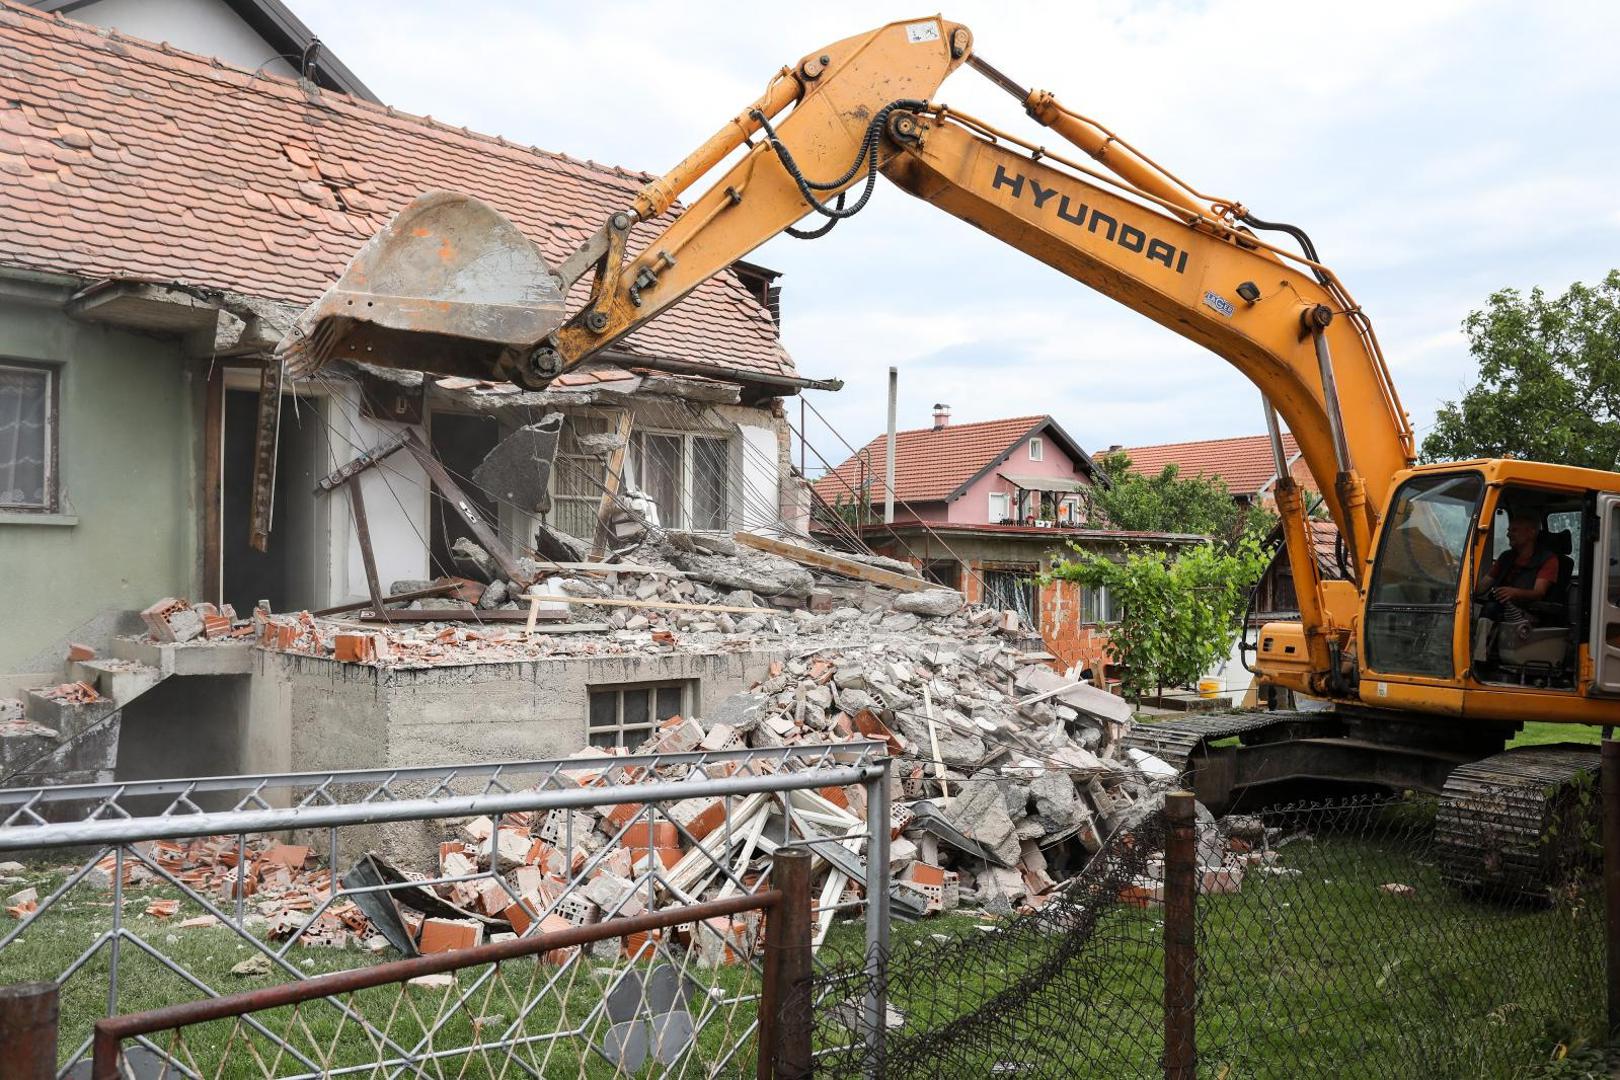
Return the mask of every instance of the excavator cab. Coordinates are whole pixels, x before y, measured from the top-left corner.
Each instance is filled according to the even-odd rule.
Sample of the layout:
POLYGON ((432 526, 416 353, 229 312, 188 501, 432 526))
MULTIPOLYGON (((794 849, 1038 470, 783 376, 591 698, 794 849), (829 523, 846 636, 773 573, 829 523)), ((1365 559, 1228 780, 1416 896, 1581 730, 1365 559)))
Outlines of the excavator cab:
POLYGON ((1574 690, 1586 603, 1584 583, 1590 580, 1588 544, 1582 542, 1594 509, 1593 497, 1584 493, 1567 493, 1510 485, 1500 490, 1494 512, 1481 522, 1483 543, 1471 605, 1471 672, 1477 682, 1574 690), (1532 557, 1538 566, 1554 559, 1555 576, 1542 600, 1503 605, 1494 601, 1483 591, 1490 576, 1510 558, 1509 525, 1513 516, 1533 519, 1537 528, 1532 557))

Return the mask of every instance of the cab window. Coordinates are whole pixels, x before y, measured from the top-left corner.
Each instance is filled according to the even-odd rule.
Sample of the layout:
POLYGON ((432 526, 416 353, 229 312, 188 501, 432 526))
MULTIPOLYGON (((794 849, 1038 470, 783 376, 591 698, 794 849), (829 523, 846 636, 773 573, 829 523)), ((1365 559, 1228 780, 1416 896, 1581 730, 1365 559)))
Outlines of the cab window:
POLYGON ((1369 599, 1366 628, 1368 666, 1376 672, 1450 678, 1455 670, 1453 643, 1462 568, 1483 488, 1482 478, 1474 472, 1419 476, 1404 483, 1397 493, 1381 537, 1369 599))

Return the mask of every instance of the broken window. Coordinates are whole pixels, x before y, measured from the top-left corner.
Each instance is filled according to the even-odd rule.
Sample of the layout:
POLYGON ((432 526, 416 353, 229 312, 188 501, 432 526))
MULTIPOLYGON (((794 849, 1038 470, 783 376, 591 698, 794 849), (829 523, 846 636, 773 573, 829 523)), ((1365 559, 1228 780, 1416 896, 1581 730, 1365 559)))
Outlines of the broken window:
POLYGON ((51 510, 56 506, 54 466, 55 436, 55 374, 51 368, 0 364, 0 509, 51 510))
POLYGON ((580 442, 583 437, 608 433, 612 426, 608 419, 597 415, 569 413, 563 424, 551 476, 552 509, 548 524, 574 537, 589 540, 594 538, 603 495, 606 472, 605 460, 601 453, 586 453, 580 442))
POLYGON ((1011 610, 1017 612, 1022 625, 1031 627, 1039 625, 1039 608, 1037 588, 1032 576, 1036 568, 1027 570, 987 570, 983 572, 983 604, 998 610, 1011 610))
POLYGON ((631 438, 631 461, 635 485, 652 498, 658 508, 660 524, 668 527, 705 530, 728 530, 731 526, 730 503, 730 446, 727 437, 695 434, 678 434, 640 431, 631 438))
POLYGON ((660 722, 685 712, 690 682, 664 682, 596 688, 589 692, 589 744, 596 748, 637 747, 648 738, 660 722))

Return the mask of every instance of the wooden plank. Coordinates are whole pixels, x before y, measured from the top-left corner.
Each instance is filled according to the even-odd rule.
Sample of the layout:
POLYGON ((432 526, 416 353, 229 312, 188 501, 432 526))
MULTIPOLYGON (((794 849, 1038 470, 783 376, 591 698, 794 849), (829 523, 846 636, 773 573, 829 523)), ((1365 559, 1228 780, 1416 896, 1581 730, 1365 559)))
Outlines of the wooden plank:
POLYGON ((632 413, 627 407, 621 411, 616 433, 620 444, 611 452, 603 485, 603 492, 599 507, 596 530, 591 553, 593 559, 601 558, 607 547, 610 521, 622 479, 632 425, 632 413))
POLYGON ((919 592, 943 587, 925 580, 867 565, 850 559, 752 533, 738 531, 733 534, 733 539, 744 546, 782 556, 805 565, 906 592, 919 592))
POLYGON ((608 606, 702 612, 753 614, 771 614, 773 609, 710 604, 700 604, 611 597, 581 597, 557 594, 531 594, 519 597, 531 600, 531 609, 537 610, 540 602, 547 601, 590 606, 608 606))
MULTIPOLYGON (((455 609, 388 610, 386 620, 370 610, 360 610, 354 618, 369 624, 386 621, 401 622, 468 622, 513 623, 526 621, 528 613, 522 610, 500 609, 484 610, 459 608, 455 609)), ((542 621, 566 621, 567 612, 543 613, 541 615, 542 621)))
POLYGON ((384 599, 381 592, 361 486, 361 476, 357 473, 349 476, 347 484, 357 534, 360 546, 373 611, 385 621, 389 618, 384 599))
POLYGON ((455 482, 437 459, 415 434, 414 429, 407 428, 404 433, 406 447, 420 463, 441 495, 454 507, 473 532, 477 541, 496 562, 506 580, 528 585, 530 581, 520 573, 516 565, 488 524, 484 522, 477 508, 455 482))
POLYGON ((255 437, 251 495, 250 546, 261 553, 267 551, 272 524, 275 475, 279 433, 283 363, 268 359, 262 366, 255 437))
POLYGON ((315 494, 332 490, 344 483, 350 478, 376 465, 393 453, 405 447, 406 443, 406 433, 401 432, 372 450, 363 453, 318 481, 315 494))
MULTIPOLYGON (((455 582, 445 582, 424 589, 397 594, 384 598, 386 603, 406 603, 418 599, 441 596, 458 588, 455 582)), ((374 608, 374 601, 369 599, 342 604, 310 612, 313 616, 323 617, 374 608)))
POLYGON ((620 573, 639 575, 661 574, 673 578, 685 578, 684 572, 669 567, 622 563, 558 561, 537 561, 543 572, 560 571, 597 574, 620 573))

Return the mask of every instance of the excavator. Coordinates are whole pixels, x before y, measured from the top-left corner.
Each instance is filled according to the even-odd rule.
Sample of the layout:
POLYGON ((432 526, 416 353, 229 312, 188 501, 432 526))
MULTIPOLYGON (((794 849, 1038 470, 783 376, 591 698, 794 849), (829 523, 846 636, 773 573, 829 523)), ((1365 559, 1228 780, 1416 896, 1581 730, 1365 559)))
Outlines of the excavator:
POLYGON ((1437 829, 1455 881, 1536 886, 1548 857, 1544 834, 1569 815, 1597 763, 1596 747, 1563 744, 1503 750, 1527 721, 1611 727, 1620 721, 1620 474, 1505 458, 1417 465, 1413 434, 1368 318, 1299 227, 1261 219, 1238 201, 1201 192, 1102 124, 1012 80, 978 56, 968 27, 936 16, 896 22, 831 44, 776 72, 762 94, 665 175, 653 179, 554 269, 515 225, 479 199, 445 192, 425 193, 365 244, 339 280, 303 314, 280 348, 290 376, 306 376, 333 360, 355 360, 543 387, 643 325, 776 234, 815 238, 868 206, 878 176, 1210 350, 1260 388, 1276 471, 1276 506, 1300 618, 1263 625, 1249 650, 1268 708, 1138 726, 1133 743, 1183 770, 1201 799, 1218 809, 1285 781, 1338 781, 1439 794, 1437 829), (1535 549, 1557 555, 1558 575, 1537 602, 1502 604, 1492 618, 1481 585, 1508 543, 1509 522, 1533 521, 1535 549), (943 80, 964 65, 1006 92, 1066 146, 1035 143, 934 100, 943 80), (1337 574, 1317 556, 1302 487, 1291 476, 1279 432, 1286 422, 1341 538, 1337 574), (1300 698, 1331 706, 1307 711, 1274 707, 1300 698), (713 172, 715 178, 683 207, 676 201, 713 172))

